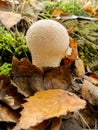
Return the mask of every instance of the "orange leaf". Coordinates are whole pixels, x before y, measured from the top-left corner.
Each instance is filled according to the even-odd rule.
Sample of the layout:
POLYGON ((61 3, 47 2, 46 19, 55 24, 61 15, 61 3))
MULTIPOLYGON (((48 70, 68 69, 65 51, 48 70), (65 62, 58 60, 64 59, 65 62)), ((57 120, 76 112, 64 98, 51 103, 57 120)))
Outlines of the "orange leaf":
POLYGON ((47 90, 38 92, 33 96, 30 96, 32 97, 26 99, 27 101, 27 102, 23 104, 24 109, 22 110, 21 115, 20 121, 16 127, 19 126, 20 128, 27 129, 30 127, 32 127, 37 126, 37 125, 45 120, 50 119, 55 117, 68 116, 66 115, 70 112, 78 111, 76 110, 83 109, 85 107, 86 103, 85 101, 81 99, 77 96, 74 94, 64 90, 60 89, 49 89, 51 90, 47 90))
POLYGON ((0 10, 5 11, 10 11, 11 7, 11 5, 6 3, 5 1, 0 1, 0 10))
POLYGON ((96 9, 94 13, 93 14, 95 18, 98 18, 98 7, 96 7, 96 9))
POLYGON ((86 11, 92 14, 93 13, 93 9, 92 4, 89 0, 89 3, 88 1, 84 7, 85 11, 86 11))
MULTIPOLYGON (((88 78, 93 84, 98 85, 98 74, 91 72, 90 72, 86 74, 88 77, 88 78)), ((97 87, 98 87, 98 86, 97 85, 97 87)))
POLYGON ((67 31, 69 34, 72 33, 77 25, 74 25, 74 26, 67 30, 67 31))
POLYGON ((69 62, 74 62, 78 55, 78 49, 77 48, 78 44, 74 39, 70 39, 70 46, 72 49, 72 54, 66 58, 65 56, 64 60, 64 64, 67 65, 71 63, 69 62))
POLYGON ((78 49, 77 48, 78 44, 74 39, 70 39, 70 46, 72 49, 72 53, 68 58, 71 60, 75 60, 77 58, 78 54, 78 49))
POLYGON ((52 16, 56 17, 64 14, 64 12, 63 11, 59 9, 55 9, 54 11, 53 9, 52 16))

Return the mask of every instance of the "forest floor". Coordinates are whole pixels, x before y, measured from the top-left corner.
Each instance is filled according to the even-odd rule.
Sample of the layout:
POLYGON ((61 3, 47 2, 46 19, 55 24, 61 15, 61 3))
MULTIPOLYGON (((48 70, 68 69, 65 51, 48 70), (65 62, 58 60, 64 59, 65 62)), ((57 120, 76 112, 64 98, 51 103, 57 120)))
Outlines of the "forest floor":
MULTIPOLYGON (((30 114, 28 119, 27 124, 30 127, 23 130, 27 130, 98 130, 98 6, 94 3, 84 2, 80 2, 76 0, 67 2, 61 1, 62 2, 52 1, 38 1, 34 0, 26 1, 18 0, 10 2, 10 0, 1 0, 0 3, 0 130, 22 130, 21 124, 19 127, 19 121, 23 122, 24 127, 26 123, 21 121, 26 117, 19 113, 23 114, 22 110, 24 106, 24 110, 31 111, 34 106, 30 104, 30 96, 32 100, 34 96, 38 91, 43 90, 46 85, 48 89, 56 88, 55 85, 57 85, 61 90, 62 86, 66 88, 65 83, 68 81, 66 74, 71 75, 71 84, 66 90, 76 95, 87 103, 85 109, 79 111, 72 114, 69 109, 67 115, 62 117, 62 121, 56 116, 46 118, 47 114, 41 122, 38 115, 36 115, 36 126, 32 126, 29 121, 31 121, 30 114), (57 21, 67 28, 71 42, 69 43, 77 54, 77 60, 76 57, 76 53, 72 55, 73 59, 70 57, 66 58, 66 56, 61 63, 60 67, 47 69, 43 72, 39 69, 32 65, 31 61, 31 54, 26 44, 25 36, 27 31, 31 25, 36 21, 40 20, 43 19, 51 19, 57 21), (27 105, 32 107, 32 109, 26 106, 25 100, 27 97, 27 105), (72 71, 66 70, 65 66, 72 71), (65 62, 69 59, 69 63, 65 62), (24 104, 22 108, 20 104, 24 104), (58 127, 57 122, 60 125, 58 127), (60 72, 60 75, 57 73, 60 72), (40 121, 39 123, 37 121, 40 121)), ((58 94, 62 92, 57 91, 57 95, 58 94)), ((51 98, 51 94, 50 94, 49 98, 51 98)), ((45 108, 49 111, 49 108, 45 108)))

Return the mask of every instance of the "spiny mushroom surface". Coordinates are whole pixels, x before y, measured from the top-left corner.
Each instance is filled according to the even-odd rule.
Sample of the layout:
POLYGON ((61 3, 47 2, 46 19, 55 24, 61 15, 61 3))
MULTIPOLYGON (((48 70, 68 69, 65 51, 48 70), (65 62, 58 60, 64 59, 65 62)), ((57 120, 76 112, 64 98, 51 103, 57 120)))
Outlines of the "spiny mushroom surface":
POLYGON ((69 36, 67 32, 66 28, 59 23, 53 20, 39 20, 31 25, 31 26, 28 30, 26 36, 26 41, 29 48, 31 52, 33 63, 35 65, 39 67, 39 68, 46 67, 55 67, 59 66, 62 58, 64 58, 69 47, 69 36))

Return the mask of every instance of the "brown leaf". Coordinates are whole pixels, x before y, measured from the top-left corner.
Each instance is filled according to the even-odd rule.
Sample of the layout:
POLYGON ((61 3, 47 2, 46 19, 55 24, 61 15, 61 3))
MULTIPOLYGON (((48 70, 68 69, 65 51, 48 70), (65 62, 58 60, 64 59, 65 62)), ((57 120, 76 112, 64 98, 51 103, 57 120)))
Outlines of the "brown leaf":
POLYGON ((34 127, 30 127, 28 130, 46 130, 48 125, 50 121, 48 120, 46 120, 41 123, 34 127))
POLYGON ((52 68, 47 71, 45 71, 44 76, 44 88, 47 89, 55 88, 62 89, 68 89, 70 87, 71 83, 71 71, 65 66, 62 66, 58 67, 52 68))
POLYGON ((43 90, 43 73, 40 69, 33 65, 25 58, 24 58, 19 61, 18 59, 14 58, 13 59, 12 63, 12 67, 11 76, 13 81, 17 86, 19 92, 23 94, 23 95, 27 97, 28 96, 32 95, 37 91, 43 90))
POLYGON ((61 125, 62 121, 61 117, 57 118, 53 118, 52 121, 51 130, 60 130, 61 125))
POLYGON ((1 100, 10 106, 11 108, 16 109, 20 107, 21 105, 22 102, 23 104, 23 100, 24 96, 17 92, 17 88, 12 84, 10 78, 7 76, 1 75, 0 78, 0 100, 1 100))
POLYGON ((87 104, 85 109, 81 110, 80 113, 82 117, 85 121, 85 122, 83 120, 81 120, 83 125, 83 128, 86 128, 87 126, 88 123, 88 125, 90 128, 94 128, 95 127, 96 117, 97 114, 93 107, 92 108, 91 104, 87 104), (87 123, 86 125, 85 123, 86 121, 87 123))
MULTIPOLYGON (((90 72, 86 74, 88 77, 87 79, 93 83, 93 84, 98 85, 98 74, 91 72, 90 72)), ((84 76, 84 78, 85 78, 85 77, 84 76)))
POLYGON ((66 91, 59 89, 51 89, 49 90, 38 92, 33 96, 30 96, 32 97, 26 99, 27 101, 28 102, 23 104, 24 109, 22 110, 21 115, 20 121, 18 125, 20 128, 27 129, 32 126, 32 127, 37 125, 45 120, 55 117, 59 117, 63 115, 65 115, 66 116, 68 112, 72 112, 76 111, 85 107, 86 103, 85 101, 79 98, 74 94, 67 91, 66 91))
POLYGON ((11 5, 6 3, 7 2, 1 1, 0 2, 0 11, 11 11, 11 5))
POLYGON ((78 76, 81 76, 85 74, 85 70, 83 61, 81 61, 83 60, 78 57, 75 61, 76 73, 78 76))
POLYGON ((20 114, 16 113, 18 112, 13 110, 7 106, 5 106, 1 104, 0 105, 0 121, 6 122, 10 122, 17 123, 19 119, 20 116, 18 115, 20 114))
POLYGON ((73 116, 67 119, 63 119, 62 122, 62 124, 60 130, 82 130, 82 123, 80 117, 75 114, 73 116))
POLYGON ((22 19, 21 14, 17 14, 12 12, 0 11, 0 20, 4 25, 7 29, 9 29, 15 25, 22 19))
POLYGON ((87 100, 87 101, 93 105, 97 105, 98 107, 98 87, 93 84, 89 81, 84 79, 82 87, 82 97, 87 100))

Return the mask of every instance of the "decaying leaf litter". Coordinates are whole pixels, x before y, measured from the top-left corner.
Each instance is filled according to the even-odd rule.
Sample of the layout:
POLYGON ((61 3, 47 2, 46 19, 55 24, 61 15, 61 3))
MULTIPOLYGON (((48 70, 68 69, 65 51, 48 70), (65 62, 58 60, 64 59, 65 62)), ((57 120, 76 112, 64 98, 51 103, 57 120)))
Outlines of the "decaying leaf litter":
MULTIPOLYGON (((32 127, 34 123, 28 124, 34 120, 30 118, 31 114, 29 115, 27 112, 28 122, 25 122, 31 127, 27 130, 46 130, 44 129, 59 130, 67 129, 70 130, 82 130, 83 128, 92 129, 97 129, 97 116, 98 102, 97 104, 98 98, 97 90, 98 82, 98 77, 97 73, 98 67, 97 61, 98 57, 97 34, 98 27, 97 25, 97 21, 81 19, 80 17, 79 19, 68 17, 72 19, 66 20, 63 10, 55 13, 55 17, 47 13, 39 13, 42 9, 42 5, 38 1, 32 2, 31 0, 31 5, 37 6, 37 9, 32 11, 32 7, 27 3, 29 2, 17 1, 21 3, 21 10, 15 6, 17 2, 13 3, 6 3, 6 1, 1 1, 1 7, 1 13, 5 13, 7 16, 12 15, 13 19, 11 25, 10 23, 6 23, 2 20, 7 18, 1 17, 2 26, 12 32, 16 31, 17 35, 20 35, 19 28, 22 28, 23 33, 26 33, 25 29, 27 30, 31 24, 33 19, 35 21, 39 19, 46 18, 51 18, 61 23, 69 29, 73 28, 69 34, 72 39, 70 43, 72 47, 73 51, 72 55, 68 57, 63 59, 60 66, 55 68, 44 68, 44 71, 42 71, 37 67, 32 65, 28 58, 26 54, 25 57, 27 58, 21 59, 25 56, 21 54, 21 57, 13 58, 12 62, 12 67, 11 72, 9 76, 1 75, 0 78, 0 101, 1 107, 0 105, 1 112, 0 119, 1 117, 0 129, 16 129, 18 130, 22 127, 18 125, 14 128, 15 124, 19 124, 19 120, 25 124, 22 118, 23 117, 22 112, 29 110, 33 111, 33 107, 31 102, 31 107, 26 107, 25 104, 29 105, 29 100, 27 103, 25 99, 30 100, 26 97, 34 98, 37 91, 42 92, 47 89, 46 93, 50 89, 55 88, 55 91, 58 87, 63 93, 62 87, 65 91, 69 91, 76 94, 79 97, 87 100, 87 104, 85 109, 74 113, 70 113, 74 108, 68 111, 67 115, 59 118, 55 116, 55 119, 53 116, 49 119, 46 115, 42 123, 36 123, 39 125, 32 127), (11 14, 7 12, 10 9, 9 6, 12 7, 11 14), (16 8, 19 16, 18 18, 16 12, 16 8), (25 5, 27 7, 25 11, 24 9, 25 5), (23 22, 25 26, 27 25, 23 28, 23 22), (76 58, 78 54, 79 58, 76 58), (69 74, 69 77, 65 76, 69 74), (58 125, 54 122, 58 122, 58 125), (78 51, 76 50, 78 46, 78 51), (85 64, 85 69, 83 68, 85 64), (20 15, 21 17, 19 21, 20 15), (83 63, 84 60, 84 65, 83 63), (23 108, 24 105, 24 110, 23 108)), ((90 13, 93 13, 93 8, 89 7, 91 8, 90 13)), ((93 14, 97 16, 97 10, 93 14)), ((55 112, 56 107, 52 106, 55 112)), ((57 90, 57 94, 59 94, 59 90, 57 90)), ((14 57, 14 54, 10 56, 14 57)), ((43 95, 44 99, 45 101, 45 97, 43 95)), ((41 120, 39 118, 37 121, 41 120)), ((79 109, 77 106, 77 110, 79 109)), ((49 110, 47 110, 49 114, 49 110)), ((83 108, 84 106, 80 107, 83 108)), ((48 107, 45 108, 49 109, 48 107)))

